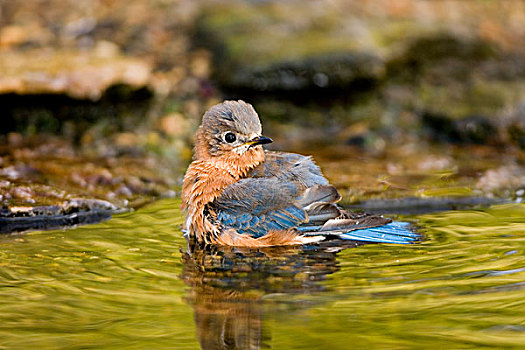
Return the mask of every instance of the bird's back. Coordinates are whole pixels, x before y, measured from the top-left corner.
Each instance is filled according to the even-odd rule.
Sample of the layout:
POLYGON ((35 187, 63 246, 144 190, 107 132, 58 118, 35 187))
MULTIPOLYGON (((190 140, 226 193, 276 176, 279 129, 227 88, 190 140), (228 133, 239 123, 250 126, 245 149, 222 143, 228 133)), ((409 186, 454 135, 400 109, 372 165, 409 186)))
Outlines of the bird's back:
POLYGON ((247 177, 258 178, 275 178, 282 181, 290 181, 297 184, 297 186, 304 189, 318 185, 329 185, 328 181, 323 175, 319 167, 314 162, 310 156, 305 156, 293 153, 265 151, 265 161, 260 164, 249 172, 247 177))

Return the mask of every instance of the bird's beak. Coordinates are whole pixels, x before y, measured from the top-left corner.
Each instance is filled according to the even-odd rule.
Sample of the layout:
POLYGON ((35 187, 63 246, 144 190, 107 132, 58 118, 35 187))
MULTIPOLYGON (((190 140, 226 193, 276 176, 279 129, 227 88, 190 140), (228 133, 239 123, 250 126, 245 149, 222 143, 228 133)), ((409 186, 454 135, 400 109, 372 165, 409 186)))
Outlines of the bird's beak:
POLYGON ((256 136, 244 144, 246 145, 253 146, 257 145, 268 144, 273 142, 273 140, 267 137, 263 136, 256 136))

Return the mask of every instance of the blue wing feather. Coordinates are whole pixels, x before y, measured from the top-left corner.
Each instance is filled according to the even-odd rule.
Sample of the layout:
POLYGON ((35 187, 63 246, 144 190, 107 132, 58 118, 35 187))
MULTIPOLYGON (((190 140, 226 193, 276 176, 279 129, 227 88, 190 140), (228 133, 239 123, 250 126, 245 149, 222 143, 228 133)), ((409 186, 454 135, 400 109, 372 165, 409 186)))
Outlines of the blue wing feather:
POLYGON ((217 219, 223 226, 233 228, 242 234, 248 234, 254 237, 259 237, 271 230, 284 230, 295 227, 306 220, 306 213, 293 206, 288 208, 269 212, 265 216, 259 217, 246 213, 239 214, 232 211, 223 211, 219 212, 217 219))
POLYGON ((215 201, 210 204, 210 209, 215 215, 217 221, 224 228, 232 228, 241 234, 247 234, 257 238, 262 236, 273 230, 285 230, 294 228, 309 236, 321 235, 337 237, 341 239, 368 242, 405 244, 418 240, 419 236, 408 228, 409 223, 401 222, 393 222, 380 226, 359 229, 348 225, 348 231, 340 227, 331 231, 322 229, 324 225, 308 226, 308 215, 305 209, 311 203, 307 201, 300 205, 297 200, 305 193, 305 189, 319 182, 328 183, 325 179, 321 182, 317 177, 318 168, 309 158, 303 157, 296 159, 287 154, 284 158, 293 160, 294 165, 287 168, 286 172, 276 172, 275 168, 282 171, 281 167, 273 167, 269 165, 253 176, 262 176, 243 179, 227 187, 215 201))
POLYGON ((233 228, 242 234, 248 234, 254 237, 259 237, 271 230, 284 230, 298 226, 308 220, 304 209, 298 207, 294 202, 299 193, 296 185, 292 182, 284 182, 274 178, 248 178, 239 181, 227 187, 216 201, 212 203, 211 208, 217 215, 217 219, 222 226, 228 228, 233 228))

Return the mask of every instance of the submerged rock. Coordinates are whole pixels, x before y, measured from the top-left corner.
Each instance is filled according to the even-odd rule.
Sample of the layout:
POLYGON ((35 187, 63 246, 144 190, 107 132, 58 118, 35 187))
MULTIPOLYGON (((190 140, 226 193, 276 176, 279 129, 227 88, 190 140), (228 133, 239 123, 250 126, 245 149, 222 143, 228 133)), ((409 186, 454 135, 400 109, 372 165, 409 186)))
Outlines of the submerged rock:
POLYGON ((392 213, 404 215, 409 215, 437 212, 440 211, 468 209, 488 206, 510 202, 507 200, 498 198, 472 197, 464 196, 466 197, 443 197, 421 198, 411 197, 392 199, 374 199, 362 201, 358 204, 354 204, 346 207, 353 209, 358 209, 377 214, 390 214, 392 213))
POLYGON ((0 233, 10 233, 31 230, 36 230, 49 229, 67 226, 86 224, 99 222, 110 218, 112 214, 117 213, 117 207, 106 201, 91 199, 73 199, 62 204, 56 205, 29 207, 18 207, 4 208, 0 210, 0 233))

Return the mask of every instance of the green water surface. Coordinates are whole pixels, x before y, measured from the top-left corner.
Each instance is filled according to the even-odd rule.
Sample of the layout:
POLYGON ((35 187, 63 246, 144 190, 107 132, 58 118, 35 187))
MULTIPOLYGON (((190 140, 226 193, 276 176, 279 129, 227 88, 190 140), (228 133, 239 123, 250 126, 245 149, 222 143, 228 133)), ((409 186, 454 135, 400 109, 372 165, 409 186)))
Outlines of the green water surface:
POLYGON ((525 204, 509 204, 478 210, 444 212, 402 218, 416 223, 426 240, 411 246, 379 245, 276 248, 256 251, 237 249, 210 249, 206 251, 189 251, 179 229, 183 219, 178 200, 164 200, 134 212, 119 215, 104 223, 72 229, 0 237, 0 349, 265 349, 404 349, 525 348, 525 204))

